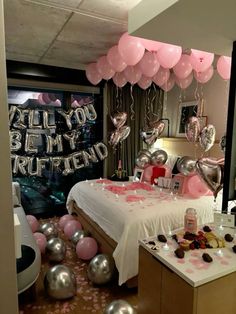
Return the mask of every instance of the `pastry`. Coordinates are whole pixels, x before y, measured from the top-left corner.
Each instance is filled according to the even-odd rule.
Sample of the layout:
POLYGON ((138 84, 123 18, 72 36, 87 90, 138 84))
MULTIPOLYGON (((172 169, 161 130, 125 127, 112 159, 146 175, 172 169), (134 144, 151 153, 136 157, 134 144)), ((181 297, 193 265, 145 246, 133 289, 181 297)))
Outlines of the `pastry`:
POLYGON ((159 234, 157 238, 159 239, 157 240, 163 243, 166 243, 167 241, 166 237, 164 237, 166 236, 161 234, 160 235, 159 234))
POLYGON ((212 257, 207 253, 203 253, 202 255, 202 259, 206 262, 209 263, 213 261, 212 257))
POLYGON ((225 235, 224 239, 228 242, 232 242, 233 240, 233 238, 231 234, 225 234, 225 235))
POLYGON ((179 248, 177 248, 174 252, 178 259, 179 257, 181 259, 182 257, 183 259, 185 254, 183 249, 179 248))

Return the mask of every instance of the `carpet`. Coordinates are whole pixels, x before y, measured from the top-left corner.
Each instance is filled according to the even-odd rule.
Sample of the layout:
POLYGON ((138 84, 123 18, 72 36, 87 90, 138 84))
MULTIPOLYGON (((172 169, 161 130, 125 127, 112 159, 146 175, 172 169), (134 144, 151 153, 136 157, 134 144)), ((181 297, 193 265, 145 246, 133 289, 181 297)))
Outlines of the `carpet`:
POLYGON ((126 301, 136 309, 138 301, 137 293, 137 289, 128 289, 125 285, 119 286, 114 280, 108 284, 101 286, 96 286, 87 279, 87 269, 89 262, 80 260, 76 254, 74 245, 66 237, 58 225, 59 217, 54 217, 47 219, 41 219, 39 223, 52 222, 57 228, 59 233, 59 237, 65 241, 66 245, 66 255, 64 260, 60 264, 66 265, 75 273, 77 284, 77 293, 73 298, 66 300, 55 300, 46 295, 43 284, 44 276, 48 269, 54 265, 48 261, 46 256, 42 255, 42 262, 41 271, 36 283, 34 296, 27 291, 19 296, 19 313, 22 314, 64 314, 68 313, 75 314, 87 314, 89 313, 102 314, 106 306, 111 302, 118 299, 121 299, 126 301))

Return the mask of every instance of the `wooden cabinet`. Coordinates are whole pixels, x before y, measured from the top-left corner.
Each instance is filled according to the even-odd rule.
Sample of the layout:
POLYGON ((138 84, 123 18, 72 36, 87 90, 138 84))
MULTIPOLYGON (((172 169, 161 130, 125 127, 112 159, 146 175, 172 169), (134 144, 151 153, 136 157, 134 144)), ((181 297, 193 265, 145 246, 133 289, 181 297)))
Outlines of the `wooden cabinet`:
POLYGON ((150 253, 140 245, 139 252, 139 274, 138 293, 139 299, 138 314, 223 314, 236 314, 236 274, 235 272, 197 287, 193 287, 166 266, 159 261, 150 253))

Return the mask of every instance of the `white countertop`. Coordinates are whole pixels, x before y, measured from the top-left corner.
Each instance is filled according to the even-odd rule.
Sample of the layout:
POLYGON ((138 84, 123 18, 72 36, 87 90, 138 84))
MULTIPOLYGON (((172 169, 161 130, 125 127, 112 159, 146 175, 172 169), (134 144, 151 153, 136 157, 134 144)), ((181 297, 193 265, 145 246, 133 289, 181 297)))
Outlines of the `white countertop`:
POLYGON ((139 241, 139 244, 153 255, 157 259, 177 274, 192 286, 197 287, 236 271, 236 255, 231 248, 236 244, 236 229, 223 227, 225 228, 221 230, 217 227, 212 231, 218 234, 220 231, 223 236, 227 233, 230 233, 234 238, 233 242, 226 242, 226 247, 219 249, 198 249, 185 251, 185 256, 181 259, 177 258, 174 252, 178 246, 175 240, 170 237, 167 237, 167 249, 164 245, 164 243, 158 242, 157 237, 153 237, 139 241), (208 253, 212 257, 213 261, 209 263, 203 261, 202 256, 203 253, 208 253), (155 241, 155 246, 159 248, 158 250, 153 250, 153 245, 148 244, 149 241, 155 241), (223 256, 219 256, 221 252, 223 256))

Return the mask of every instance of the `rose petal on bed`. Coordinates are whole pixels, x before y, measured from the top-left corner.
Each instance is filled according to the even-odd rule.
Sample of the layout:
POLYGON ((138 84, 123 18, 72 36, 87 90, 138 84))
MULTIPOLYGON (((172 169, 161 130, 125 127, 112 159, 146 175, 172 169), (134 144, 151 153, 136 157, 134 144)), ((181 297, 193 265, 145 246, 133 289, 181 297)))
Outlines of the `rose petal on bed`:
POLYGON ((145 197, 144 196, 134 195, 129 195, 127 196, 126 197, 126 202, 137 202, 144 201, 145 199, 145 197))
POLYGON ((107 184, 112 184, 112 181, 108 179, 100 179, 96 180, 96 184, 97 183, 104 184, 102 183, 107 184))

